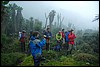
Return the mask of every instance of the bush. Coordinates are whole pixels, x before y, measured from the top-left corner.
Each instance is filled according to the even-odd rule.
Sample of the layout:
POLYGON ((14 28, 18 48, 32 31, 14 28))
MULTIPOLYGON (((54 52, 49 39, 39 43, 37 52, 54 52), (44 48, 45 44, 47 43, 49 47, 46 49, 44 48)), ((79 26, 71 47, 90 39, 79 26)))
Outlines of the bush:
POLYGON ((14 41, 13 40, 13 39, 9 37, 5 34, 2 34, 1 37, 1 43, 4 44, 9 44, 14 41))
POLYGON ((48 51, 47 52, 46 57, 49 59, 56 58, 57 57, 57 53, 55 51, 51 50, 50 50, 48 51))
POLYGON ((85 53, 80 53, 76 55, 75 58, 78 62, 79 61, 88 62, 92 64, 95 63, 99 63, 98 59, 93 55, 85 53))
POLYGON ((22 63, 17 66, 33 66, 34 64, 33 58, 31 54, 30 56, 26 57, 22 63))
POLYGON ((12 53, 4 54, 6 53, 1 53, 1 66, 14 66, 23 61, 26 55, 24 54, 19 53, 15 52, 17 53, 12 53))
POLYGON ((14 41, 9 44, 10 43, 6 44, 8 43, 4 44, 3 45, 3 46, 1 50, 2 53, 9 53, 16 52, 20 52, 21 50, 19 41, 16 39, 14 41))

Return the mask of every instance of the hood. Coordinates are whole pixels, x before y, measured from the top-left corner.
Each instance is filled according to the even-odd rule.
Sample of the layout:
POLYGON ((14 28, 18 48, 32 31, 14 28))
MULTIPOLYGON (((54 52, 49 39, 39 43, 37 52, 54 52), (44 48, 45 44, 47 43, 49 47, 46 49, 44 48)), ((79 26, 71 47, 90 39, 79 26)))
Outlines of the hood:
POLYGON ((37 44, 41 41, 39 39, 35 39, 33 42, 35 44, 37 44))
POLYGON ((35 37, 31 36, 31 40, 35 40, 35 37))

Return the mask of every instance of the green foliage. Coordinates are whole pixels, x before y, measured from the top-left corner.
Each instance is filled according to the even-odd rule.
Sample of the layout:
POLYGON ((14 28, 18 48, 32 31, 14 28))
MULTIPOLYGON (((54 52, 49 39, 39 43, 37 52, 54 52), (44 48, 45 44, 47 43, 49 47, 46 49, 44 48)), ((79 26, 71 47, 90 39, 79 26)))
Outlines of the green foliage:
POLYGON ((8 53, 4 54, 6 53, 1 53, 1 66, 13 66, 11 65, 15 66, 19 63, 23 61, 26 55, 21 53, 15 52, 17 53, 8 53))
POLYGON ((51 57, 56 58, 57 57, 57 53, 56 52, 52 50, 46 51, 44 49, 43 53, 43 57, 44 56, 48 59, 50 60, 51 59, 53 58, 51 57))
POLYGON ((6 38, 6 34, 2 34, 1 37, 1 43, 4 44, 8 43, 9 42, 7 36, 6 38))
POLYGON ((52 32, 53 35, 56 35, 60 30, 59 29, 61 28, 56 28, 55 26, 51 26, 53 27, 52 32))
POLYGON ((2 5, 3 4, 5 5, 9 3, 9 1, 2 1, 2 5))
POLYGON ((34 64, 32 55, 31 55, 27 57, 26 57, 22 63, 17 66, 33 66, 34 64))
MULTIPOLYGON (((94 61, 97 61, 97 58, 92 55, 88 54, 82 53, 86 55, 84 55, 85 57, 84 58, 78 55, 83 54, 81 53, 71 56, 71 55, 66 56, 61 54, 64 52, 58 52, 51 50, 48 51, 44 50, 43 51, 43 56, 47 59, 45 61, 41 61, 40 66, 98 66, 98 63, 96 62, 94 61), (91 62, 95 62, 96 63, 89 63, 91 62), (92 59, 94 60, 89 60, 92 59), (79 59, 80 57, 80 61, 79 59)), ((33 58, 31 54, 30 56, 26 57, 22 63, 17 66, 33 66, 34 64, 33 58)))
POLYGON ((93 51, 89 44, 88 43, 84 43, 82 44, 83 46, 82 45, 81 50, 85 53, 91 53, 93 51))
POLYGON ((1 52, 4 53, 19 52, 20 52, 20 44, 18 39, 8 37, 5 35, 6 36, 2 36, 1 41, 2 39, 1 43, 2 41, 2 47, 1 52))
POLYGON ((97 57, 93 56, 95 55, 84 53, 80 53, 76 55, 75 58, 78 62, 79 61, 88 62, 92 64, 95 63, 99 63, 99 59, 98 61, 97 57))
POLYGON ((39 31, 42 30, 42 22, 37 19, 35 19, 35 22, 34 27, 35 31, 39 31))

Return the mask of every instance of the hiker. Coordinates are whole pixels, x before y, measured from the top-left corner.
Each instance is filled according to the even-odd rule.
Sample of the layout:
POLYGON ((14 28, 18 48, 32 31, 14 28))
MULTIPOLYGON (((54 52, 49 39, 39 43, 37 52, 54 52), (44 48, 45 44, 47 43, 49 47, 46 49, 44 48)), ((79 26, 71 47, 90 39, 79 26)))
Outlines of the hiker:
POLYGON ((62 48, 64 48, 65 40, 65 36, 64 29, 61 29, 63 30, 59 33, 62 35, 62 48))
POLYGON ((60 30, 56 35, 56 40, 59 41, 62 39, 62 35, 60 34, 60 30))
POLYGON ((71 54, 73 49, 74 49, 74 44, 75 46, 74 40, 76 37, 76 36, 73 32, 74 30, 72 28, 68 36, 69 42, 68 41, 69 46, 68 50, 68 54, 71 54))
POLYGON ((24 29, 21 34, 20 41, 21 47, 21 51, 24 52, 25 52, 25 40, 26 36, 25 35, 26 31, 24 29))
POLYGON ((50 28, 47 28, 47 30, 44 35, 46 36, 46 50, 49 50, 50 48, 50 39, 52 36, 51 31, 50 33, 50 28))
POLYGON ((21 37, 21 33, 23 32, 19 32, 18 40, 19 38, 19 41, 21 37))
POLYGON ((69 44, 68 43, 69 41, 68 36, 70 32, 71 31, 66 31, 65 34, 65 44, 68 51, 69 44))
POLYGON ((30 45, 30 47, 33 58, 34 62, 34 66, 39 66, 40 65, 40 61, 43 60, 44 60, 46 59, 42 57, 42 48, 46 43, 46 38, 44 36, 44 38, 41 42, 39 39, 39 32, 37 31, 32 33, 34 34, 31 36, 30 45))
POLYGON ((61 43, 62 35, 60 34, 60 30, 56 35, 57 44, 56 45, 54 48, 54 50, 60 51, 61 47, 61 43))

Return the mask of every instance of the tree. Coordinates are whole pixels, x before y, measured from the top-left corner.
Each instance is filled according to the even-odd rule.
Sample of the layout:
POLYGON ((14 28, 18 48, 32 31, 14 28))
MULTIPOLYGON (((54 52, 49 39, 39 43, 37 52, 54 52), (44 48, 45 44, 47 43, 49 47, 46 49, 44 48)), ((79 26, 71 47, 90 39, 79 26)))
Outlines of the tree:
POLYGON ((30 22, 27 18, 26 20, 26 26, 25 27, 27 32, 31 31, 30 30, 30 22))
POLYGON ((10 2, 8 1, 1 1, 1 34, 5 33, 6 28, 7 24, 6 24, 5 20, 8 14, 8 7, 6 5, 10 2))
POLYGON ((11 16, 13 24, 13 30, 12 30, 14 34, 16 31, 16 11, 17 5, 15 3, 12 5, 11 6, 12 13, 11 16))
POLYGON ((99 13, 98 16, 97 14, 92 22, 97 21, 95 20, 99 20, 99 13))
POLYGON ((33 17, 30 17, 30 30, 33 30, 33 26, 34 22, 33 21, 33 17))
POLYGON ((51 31, 51 26, 54 19, 54 17, 56 12, 57 11, 53 10, 49 13, 49 21, 50 29, 51 31))
POLYGON ((22 31, 22 25, 23 17, 21 11, 24 9, 22 7, 18 6, 17 9, 16 21, 18 28, 17 26, 18 31, 16 32, 21 31, 22 31))
POLYGON ((60 18, 58 13, 57 18, 58 22, 57 27, 59 27, 59 18, 60 18))
POLYGON ((60 30, 62 27, 62 23, 64 19, 64 16, 61 20, 61 13, 60 15, 60 30))
POLYGON ((50 15, 46 16, 46 12, 45 14, 46 21, 45 25, 45 29, 47 27, 47 23, 49 16, 50 15))
POLYGON ((41 31, 42 29, 42 22, 37 19, 35 19, 34 30, 37 31, 41 31))
POLYGON ((72 26, 72 23, 69 22, 68 25, 68 30, 70 30, 72 26))

